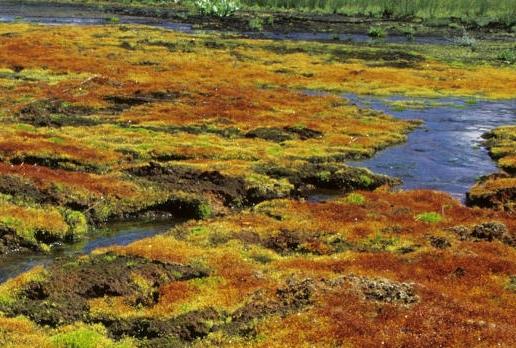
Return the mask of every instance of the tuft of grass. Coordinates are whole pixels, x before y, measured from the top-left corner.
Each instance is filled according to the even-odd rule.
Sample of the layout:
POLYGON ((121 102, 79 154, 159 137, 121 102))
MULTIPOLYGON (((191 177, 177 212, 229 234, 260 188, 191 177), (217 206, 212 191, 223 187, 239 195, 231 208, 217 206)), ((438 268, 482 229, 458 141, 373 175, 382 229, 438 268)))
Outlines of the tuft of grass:
POLYGON ((473 48, 477 45, 477 40, 471 36, 466 32, 464 32, 462 36, 454 39, 454 43, 459 46, 473 48))
POLYGON ((516 49, 507 49, 500 51, 497 55, 497 59, 502 62, 507 64, 511 64, 511 65, 516 63, 516 49))
POLYGON ((416 220, 419 221, 426 223, 433 224, 441 222, 443 219, 442 215, 438 213, 434 212, 426 212, 419 214, 416 216, 416 220))
POLYGON ((252 31, 256 31, 260 32, 264 30, 264 23, 263 19, 259 17, 255 17, 255 18, 250 19, 248 23, 249 27, 252 31))
POLYGON ((372 38, 383 38, 387 36, 387 34, 385 30, 381 27, 375 26, 371 27, 370 27, 368 31, 368 36, 372 38))
POLYGON ((197 214, 196 214, 199 219, 206 219, 212 216, 213 212, 212 208, 211 207, 208 203, 202 203, 198 205, 197 210, 197 214))
POLYGON ((362 195, 358 193, 351 193, 346 196, 345 201, 350 204, 357 205, 362 205, 366 202, 366 198, 362 195))

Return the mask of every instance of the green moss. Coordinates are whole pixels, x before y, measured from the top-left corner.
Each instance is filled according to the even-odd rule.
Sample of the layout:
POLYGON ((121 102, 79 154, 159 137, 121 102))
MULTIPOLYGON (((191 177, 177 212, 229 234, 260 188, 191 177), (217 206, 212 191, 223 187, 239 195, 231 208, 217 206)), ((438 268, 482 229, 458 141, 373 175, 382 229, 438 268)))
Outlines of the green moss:
POLYGON ((508 281, 507 284, 506 288, 508 291, 515 292, 516 294, 516 276, 514 275, 512 276, 510 276, 508 281))
POLYGON ((211 217, 213 213, 212 207, 207 203, 201 203, 197 206, 196 217, 198 217, 200 219, 205 219, 211 217))
POLYGON ((205 235, 209 231, 207 227, 203 226, 195 226, 190 229, 190 235, 193 236, 201 236, 205 235))
POLYGON ((325 183, 329 182, 331 180, 332 174, 330 171, 321 171, 316 174, 317 179, 322 182, 325 183))
POLYGON ((255 17, 255 18, 250 19, 248 23, 250 29, 254 31, 263 31, 264 27, 264 23, 263 19, 259 17, 255 17))
POLYGON ((365 187, 369 187, 370 186, 374 183, 373 179, 370 176, 363 174, 359 176, 360 184, 365 187))
POLYGON ((104 328, 100 325, 94 325, 90 326, 84 325, 77 325, 77 326, 69 328, 63 332, 56 335, 51 338, 52 343, 57 347, 62 348, 124 348, 135 347, 131 340, 125 339, 119 342, 115 342, 108 338, 104 328))
POLYGON ((66 221, 70 227, 69 236, 73 239, 79 239, 83 236, 88 232, 88 222, 86 216, 82 213, 77 211, 67 210, 64 215, 66 221))

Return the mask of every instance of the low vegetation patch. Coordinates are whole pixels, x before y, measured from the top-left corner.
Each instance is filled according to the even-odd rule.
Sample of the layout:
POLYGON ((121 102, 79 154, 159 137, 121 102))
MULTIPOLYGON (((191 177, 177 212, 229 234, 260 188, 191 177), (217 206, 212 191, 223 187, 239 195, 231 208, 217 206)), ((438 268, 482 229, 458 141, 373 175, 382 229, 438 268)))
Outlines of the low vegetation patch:
POLYGON ((255 207, 229 216, 189 222, 175 227, 165 235, 141 240, 124 247, 112 247, 96 251, 91 255, 61 260, 45 269, 36 269, 0 286, 0 321, 4 330, 0 342, 5 345, 33 341, 67 345, 92 344, 115 347, 185 345, 232 345, 237 341, 252 346, 298 345, 304 343, 323 345, 331 341, 338 345, 351 341, 358 346, 381 338, 389 344, 398 345, 414 341, 413 330, 426 339, 444 345, 453 342, 479 342, 475 334, 483 333, 481 341, 488 345, 502 342, 511 345, 514 339, 505 329, 512 324, 512 316, 507 313, 514 295, 512 283, 516 269, 514 244, 506 242, 516 236, 515 221, 508 213, 466 208, 445 194, 429 191, 396 192, 360 192, 365 201, 360 205, 349 204, 347 196, 323 203, 284 199, 265 202, 255 207), (412 218, 447 205, 446 219, 437 224, 422 223, 412 218), (395 335, 386 335, 378 331, 379 323, 389 332, 401 324, 408 329, 395 335), (482 322, 493 323, 488 331, 482 322), (321 322, 323 326, 313 327, 312 322, 321 322))

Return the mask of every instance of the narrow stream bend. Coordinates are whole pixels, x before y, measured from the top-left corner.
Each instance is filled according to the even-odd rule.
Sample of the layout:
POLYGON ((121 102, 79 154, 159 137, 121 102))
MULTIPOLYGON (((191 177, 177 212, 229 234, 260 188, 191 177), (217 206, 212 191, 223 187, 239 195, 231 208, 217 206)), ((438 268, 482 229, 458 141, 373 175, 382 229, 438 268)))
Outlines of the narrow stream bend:
POLYGON ((503 125, 516 124, 516 100, 498 101, 472 101, 456 98, 430 99, 393 97, 387 98, 346 95, 344 96, 360 106, 382 111, 401 119, 417 119, 425 122, 422 126, 409 134, 407 142, 385 149, 368 160, 348 162, 350 165, 366 167, 375 172, 397 177, 403 180, 403 189, 417 189, 421 188, 445 191, 462 200, 467 192, 480 176, 487 175, 498 171, 496 164, 490 157, 487 150, 482 146, 482 135, 490 130, 503 125), (419 109, 409 109, 401 110, 391 103, 403 101, 427 103, 426 107, 419 109))

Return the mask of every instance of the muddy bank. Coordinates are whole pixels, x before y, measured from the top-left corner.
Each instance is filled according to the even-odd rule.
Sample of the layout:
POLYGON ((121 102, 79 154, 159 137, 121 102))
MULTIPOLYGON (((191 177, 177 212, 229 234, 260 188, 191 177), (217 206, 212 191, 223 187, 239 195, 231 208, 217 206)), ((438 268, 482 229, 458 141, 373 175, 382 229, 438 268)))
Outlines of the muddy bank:
POLYGON ((158 234, 164 233, 176 224, 183 222, 182 220, 160 220, 158 221, 130 221, 122 223, 112 223, 91 231, 80 240, 70 243, 57 243, 53 245, 51 250, 44 253, 34 249, 32 245, 24 245, 23 241, 8 246, 3 249, 3 253, 0 257, 0 282, 4 282, 39 265, 49 265, 55 260, 60 258, 89 253, 95 249, 105 247, 116 245, 126 245, 138 240, 151 237, 158 234))
POLYGON ((153 187, 163 193, 159 197, 127 206, 121 198, 106 202, 101 198, 92 206, 77 200, 73 194, 62 196, 62 192, 51 189, 41 189, 28 184, 25 180, 16 180, 17 176, 0 176, 0 193, 12 195, 9 199, 14 203, 6 202, 14 209, 18 209, 14 199, 22 199, 28 202, 37 202, 40 214, 44 214, 44 207, 59 203, 67 209, 66 213, 56 212, 56 218, 63 219, 70 227, 65 226, 63 232, 56 227, 35 226, 30 230, 31 235, 20 228, 2 228, 0 235, 0 255, 47 251, 53 245, 76 242, 85 237, 88 226, 93 226, 111 221, 138 221, 138 219, 190 219, 200 219, 224 215, 250 207, 267 200, 282 198, 307 198, 321 188, 335 190, 344 193, 358 189, 373 190, 381 186, 392 186, 400 183, 396 179, 381 175, 377 175, 365 169, 349 167, 335 162, 307 164, 297 167, 286 168, 274 165, 258 165, 256 172, 263 174, 263 181, 250 181, 243 177, 234 177, 225 175, 218 171, 200 170, 181 165, 151 162, 148 164, 130 169, 125 173, 142 187, 153 187), (109 215, 105 215, 105 209, 113 210, 109 215), (109 204, 106 208, 99 204, 109 204))
POLYGON ((512 125, 508 125, 494 129, 482 135, 485 140, 483 145, 488 149, 490 157, 497 162, 498 166, 501 170, 500 172, 480 177, 474 186, 469 190, 466 201, 468 205, 491 208, 515 212, 516 210, 516 136, 514 132, 516 130, 516 126, 512 125))

